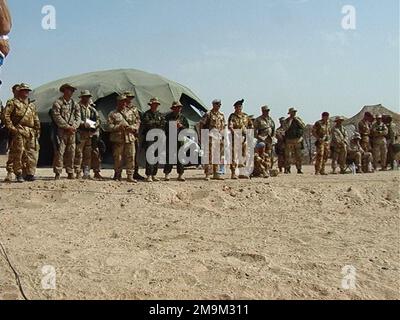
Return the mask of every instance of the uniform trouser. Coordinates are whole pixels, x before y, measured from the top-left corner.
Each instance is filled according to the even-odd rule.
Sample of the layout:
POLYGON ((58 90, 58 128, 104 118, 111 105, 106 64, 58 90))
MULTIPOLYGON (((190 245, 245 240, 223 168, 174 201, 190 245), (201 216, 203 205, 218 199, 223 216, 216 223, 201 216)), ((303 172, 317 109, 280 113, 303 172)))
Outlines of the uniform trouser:
POLYGON ((39 147, 37 140, 33 135, 29 137, 22 136, 21 134, 16 134, 12 136, 11 144, 9 154, 13 162, 13 170, 15 175, 22 175, 23 172, 28 175, 35 175, 37 166, 39 147))
POLYGON ((268 159, 264 160, 260 159, 256 159, 258 160, 255 160, 254 167, 253 175, 254 177, 267 176, 269 171, 269 168, 268 159))
POLYGON ((138 138, 135 142, 135 148, 136 152, 135 159, 135 173, 139 174, 139 160, 140 152, 139 154, 140 146, 139 140, 138 138))
MULTIPOLYGON (((152 164, 148 161, 147 157, 147 153, 148 149, 156 142, 147 142, 145 143, 146 157, 146 166, 145 175, 149 177, 153 177, 157 176, 158 171, 159 167, 159 162, 154 163, 156 164, 152 164)), ((155 152, 154 157, 158 157, 158 152, 156 149, 155 152)))
POLYGON ((285 167, 289 169, 291 165, 291 161, 292 155, 295 159, 295 161, 297 169, 300 170, 302 169, 302 156, 303 158, 302 151, 302 143, 300 142, 291 142, 290 140, 286 142, 285 149, 285 167))
POLYGON ((13 155, 10 151, 8 154, 8 159, 6 163, 6 167, 7 173, 13 173, 14 169, 14 164, 13 155))
POLYGON ((125 163, 125 168, 128 176, 132 176, 134 171, 135 155, 135 142, 129 143, 113 143, 114 170, 116 174, 121 174, 123 170, 125 163))
POLYGON ((317 143, 316 145, 316 149, 317 155, 316 153, 315 172, 318 173, 325 173, 325 167, 330 155, 330 147, 329 143, 317 143))
POLYGON ((224 145, 222 141, 218 142, 216 139, 214 143, 213 144, 213 139, 210 138, 208 151, 209 155, 208 163, 204 166, 206 176, 207 175, 214 174, 214 175, 218 174, 220 163, 221 165, 221 160, 224 155, 224 145), (214 144, 215 145, 217 150, 214 151, 218 151, 218 144, 219 144, 220 151, 219 158, 218 155, 214 154, 213 145, 214 144))
MULTIPOLYGON (((182 147, 182 143, 181 145, 178 141, 177 146, 178 146, 178 150, 173 153, 172 155, 176 156, 175 158, 177 161, 177 172, 179 175, 183 175, 184 173, 184 164, 182 164, 178 156, 179 149, 182 147)), ((168 142, 166 146, 167 154, 167 162, 168 162, 164 167, 164 174, 168 175, 169 174, 171 173, 173 168, 174 164, 170 163, 172 162, 170 158, 171 154, 169 152, 169 146, 168 142)))
POLYGON ((247 162, 247 144, 245 143, 243 143, 241 147, 241 150, 236 150, 234 145, 232 148, 232 163, 230 167, 232 173, 235 173, 237 168, 242 168, 246 166, 247 162))
POLYGON ((279 169, 283 169, 285 166, 285 151, 284 145, 283 143, 279 143, 276 147, 275 150, 278 160, 278 167, 279 169))
POLYGON ((369 152, 371 151, 371 147, 370 140, 369 136, 363 136, 360 144, 362 148, 365 152, 369 152))
POLYGON ((90 136, 82 134, 81 136, 80 143, 76 145, 75 159, 74 164, 74 168, 76 173, 81 173, 82 169, 82 168, 86 167, 90 169, 91 168, 92 156, 92 140, 90 136))
POLYGON ((374 140, 373 145, 374 168, 377 169, 380 161, 382 169, 387 167, 387 153, 388 153, 386 140, 382 139, 378 139, 380 140, 374 140))
POLYGON ((347 148, 345 147, 335 147, 333 148, 332 161, 332 169, 335 171, 338 165, 342 171, 346 170, 347 150, 347 148))
MULTIPOLYGON (((101 169, 101 161, 102 161, 100 153, 99 148, 93 148, 92 146, 91 157, 91 166, 94 172, 96 173, 100 173, 101 169)), ((135 149, 136 151, 136 148, 135 149)))
POLYGON ((353 162, 358 167, 356 168, 361 168, 362 164, 362 154, 361 152, 353 151, 349 151, 348 154, 347 159, 350 163, 353 162))
POLYGON ((392 143, 389 143, 388 146, 387 162, 388 166, 389 164, 393 170, 394 167, 393 165, 395 160, 394 157, 394 147, 392 143))
POLYGON ((64 165, 68 174, 73 174, 74 170, 74 162, 76 145, 76 141, 75 134, 66 135, 68 134, 62 134, 57 137, 59 137, 59 144, 58 149, 55 150, 54 159, 53 163, 54 173, 61 174, 64 165))

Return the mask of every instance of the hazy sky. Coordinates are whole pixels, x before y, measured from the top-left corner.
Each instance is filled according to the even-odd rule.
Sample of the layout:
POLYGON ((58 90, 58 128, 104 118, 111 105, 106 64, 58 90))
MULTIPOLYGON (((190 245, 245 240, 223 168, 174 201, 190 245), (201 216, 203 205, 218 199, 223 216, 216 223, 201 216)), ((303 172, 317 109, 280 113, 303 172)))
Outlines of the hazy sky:
POLYGON ((246 111, 250 114, 258 114, 260 105, 269 104, 272 108, 274 117, 285 115, 289 106, 298 107, 301 115, 308 123, 317 120, 323 110, 327 110, 336 115, 353 116, 364 105, 381 103, 395 111, 399 112, 399 0, 248 0, 117 0, 113 1, 97 0, 9 0, 14 22, 11 38, 12 50, 1 71, 3 83, 0 96, 4 101, 9 95, 9 87, 16 82, 26 82, 35 87, 63 77, 93 71, 120 68, 133 68, 159 74, 188 86, 208 105, 213 98, 222 98, 226 114, 231 112, 233 102, 241 98, 246 99, 246 111), (42 29, 43 5, 53 5, 56 9, 57 29, 48 31, 42 29), (356 30, 344 30, 341 25, 343 5, 353 5, 356 10, 356 30))

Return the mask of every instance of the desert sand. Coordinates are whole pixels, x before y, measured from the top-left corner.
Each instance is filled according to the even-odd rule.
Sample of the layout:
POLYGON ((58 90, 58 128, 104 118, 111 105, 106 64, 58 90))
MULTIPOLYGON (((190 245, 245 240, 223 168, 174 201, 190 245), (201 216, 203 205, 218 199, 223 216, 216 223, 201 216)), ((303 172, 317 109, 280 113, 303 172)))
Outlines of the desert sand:
MULTIPOLYGON (((186 184, 175 181, 133 185, 127 183, 84 181, 52 181, 51 169, 38 169, 39 180, 33 183, 17 184, 0 184, 0 239, 13 266, 19 275, 22 287, 27 299, 400 299, 399 251, 400 229, 399 171, 372 174, 318 177, 314 176, 312 167, 305 167, 305 176, 281 175, 276 178, 241 181, 204 182, 201 170, 188 170, 186 184), (350 290, 342 288, 342 270, 347 264, 356 268, 356 289, 350 290), (56 289, 44 290, 42 268, 48 265, 53 266, 56 272, 56 289)), ((0 254, 0 299, 23 299, 14 275, 4 256, 0 254)), ((103 175, 109 179, 112 175, 112 170, 104 170, 103 175)), ((5 170, 0 168, 0 179, 4 180, 5 170)))

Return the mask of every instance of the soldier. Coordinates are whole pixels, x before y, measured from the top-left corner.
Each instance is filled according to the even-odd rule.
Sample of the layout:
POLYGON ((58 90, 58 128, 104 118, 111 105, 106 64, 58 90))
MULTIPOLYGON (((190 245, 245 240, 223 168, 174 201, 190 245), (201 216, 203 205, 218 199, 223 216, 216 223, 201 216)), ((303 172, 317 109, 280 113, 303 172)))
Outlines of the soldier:
POLYGON ((254 125, 255 132, 255 136, 258 142, 264 142, 266 146, 266 154, 270 155, 268 160, 270 164, 268 170, 272 167, 273 161, 273 152, 272 154, 273 146, 273 142, 275 135, 276 131, 276 127, 274 122, 270 115, 270 107, 266 106, 261 107, 262 115, 255 120, 254 125))
POLYGON ((18 98, 11 101, 5 110, 4 117, 5 124, 11 135, 11 143, 10 152, 13 163, 13 170, 17 180, 20 183, 24 181, 23 172, 26 172, 25 181, 35 181, 35 174, 38 160, 39 146, 38 140, 40 135, 40 122, 36 111, 36 107, 29 99, 29 93, 32 91, 29 86, 25 84, 21 84, 18 88, 18 98))
POLYGON ((256 146, 256 150, 254 158, 254 170, 252 176, 254 177, 258 177, 269 178, 270 158, 268 154, 266 152, 266 144, 263 142, 259 142, 256 146))
POLYGON ((171 144, 170 137, 169 127, 171 122, 176 124, 178 130, 177 135, 174 139, 176 140, 177 151, 173 150, 174 154, 174 158, 177 159, 177 163, 178 181, 185 182, 184 173, 184 165, 179 158, 179 148, 183 147, 184 143, 178 140, 179 135, 181 131, 189 128, 189 123, 187 119, 183 116, 182 112, 183 105, 179 102, 173 102, 172 106, 171 108, 172 112, 168 113, 165 118, 165 131, 167 139, 166 149, 167 151, 167 163, 164 168, 165 182, 170 180, 169 176, 172 171, 173 165, 169 148, 171 144))
MULTIPOLYGON (((241 169, 245 166, 247 162, 246 155, 247 147, 246 149, 247 143, 245 140, 248 129, 253 129, 253 124, 250 118, 247 114, 243 112, 243 106, 244 100, 240 100, 234 104, 235 112, 231 114, 228 120, 228 128, 231 132, 233 138, 232 141, 232 154, 231 175, 231 179, 235 180, 239 179, 236 173, 237 168, 241 169), (240 138, 242 138, 243 142, 241 146, 236 146, 237 142, 235 141, 240 141, 240 138), (241 152, 241 155, 236 153, 241 152)), ((245 174, 240 174, 239 178, 245 179, 249 179, 249 176, 245 174)))
POLYGON ((388 134, 386 138, 388 146, 388 158, 387 162, 390 166, 392 171, 393 169, 394 171, 394 161, 395 163, 394 154, 394 145, 396 144, 397 136, 396 124, 392 122, 394 121, 393 120, 392 116, 388 115, 388 116, 384 117, 384 122, 388 129, 388 134))
MULTIPOLYGON (((12 158, 13 154, 9 152, 8 157, 8 159, 6 165, 7 176, 6 177, 4 181, 7 182, 11 182, 13 178, 12 176, 13 172, 13 164, 14 162, 12 158)), ((18 98, 18 91, 20 84, 15 84, 12 88, 13 98, 7 101, 6 106, 11 104, 17 100, 18 98)), ((4 115, 5 109, 5 107, 2 111, 1 116, 1 120, 3 124, 4 126, 5 124, 4 115)), ((8 147, 10 148, 10 144, 8 147)))
POLYGON ((371 150, 371 145, 370 140, 372 121, 373 123, 373 117, 371 113, 370 112, 366 112, 363 119, 359 122, 358 127, 358 131, 360 134, 362 139, 361 142, 361 146, 365 152, 370 152, 371 150))
POLYGON ((122 95, 117 98, 117 106, 116 110, 111 112, 108 117, 108 123, 111 134, 110 135, 110 140, 113 144, 113 148, 114 168, 115 174, 113 179, 116 181, 122 181, 122 176, 123 164, 125 164, 127 175, 127 181, 133 183, 137 182, 133 177, 134 170, 135 146, 136 135, 139 129, 139 120, 134 112, 128 108, 126 96, 122 95))
POLYGON ((285 129, 284 127, 285 123, 285 119, 286 118, 282 117, 279 119, 280 125, 280 126, 276 131, 276 136, 277 142, 275 146, 275 152, 278 158, 278 164, 279 172, 282 173, 285 167, 285 129))
POLYGON ((56 100, 52 107, 50 113, 53 123, 57 127, 56 135, 57 145, 54 151, 54 156, 53 165, 55 176, 55 180, 59 180, 61 176, 62 170, 65 164, 65 166, 69 181, 74 179, 74 161, 76 145, 76 133, 81 121, 81 117, 78 106, 72 97, 74 93, 77 89, 69 84, 64 84, 60 87, 59 91, 63 93, 63 96, 56 100))
POLYGON ((302 151, 304 149, 303 140, 304 130, 306 126, 302 119, 296 116, 298 111, 294 108, 290 108, 288 113, 290 117, 285 120, 285 164, 285 173, 287 174, 291 173, 291 157, 294 155, 298 174, 303 174, 302 169, 302 160, 303 156, 302 151))
POLYGON ((157 110, 160 105, 160 101, 156 98, 152 98, 148 104, 150 106, 150 110, 146 111, 143 115, 142 123, 144 139, 144 143, 146 152, 146 182, 158 182, 157 173, 158 173, 159 163, 153 164, 150 163, 147 158, 147 151, 155 142, 146 141, 147 133, 151 130, 155 129, 159 129, 164 130, 165 122, 164 116, 157 110))
POLYGON ((325 171, 326 162, 328 161, 330 153, 331 129, 331 125, 329 119, 330 116, 328 112, 324 112, 322 115, 322 119, 316 122, 313 128, 312 133, 316 140, 316 151, 317 153, 315 167, 315 175, 327 175, 325 171))
POLYGON ((376 122, 372 125, 371 132, 373 148, 374 169, 377 170, 380 161, 381 167, 381 171, 387 171, 387 153, 388 153, 386 137, 388 135, 389 131, 387 127, 383 122, 383 118, 382 115, 376 115, 376 122))
POLYGON ((335 125, 332 131, 332 152, 333 150, 332 159, 332 167, 333 171, 332 174, 336 174, 336 169, 338 164, 339 164, 341 172, 339 173, 344 174, 346 173, 346 163, 348 147, 348 136, 346 130, 343 125, 345 119, 342 117, 337 117, 335 120, 335 125))
MULTIPOLYGON (((127 97, 127 102, 129 110, 130 108, 134 112, 136 116, 139 121, 139 126, 140 128, 141 116, 139 109, 133 102, 134 98, 135 98, 135 94, 129 91, 126 91, 122 94, 127 97)), ((142 181, 146 179, 139 174, 139 167, 140 169, 139 162, 139 150, 140 146, 139 135, 139 131, 138 133, 135 142, 135 148, 136 152, 135 159, 135 164, 134 179, 142 181)))
MULTIPOLYGON (((82 176, 82 167, 84 170, 84 179, 90 179, 90 172, 92 161, 92 149, 93 139, 100 126, 100 119, 96 109, 91 104, 91 100, 92 96, 89 90, 85 90, 81 92, 79 105, 80 117, 81 120, 78 132, 79 141, 77 141, 75 160, 75 167, 76 179, 80 179, 82 176)), ((94 177, 99 179, 98 175, 94 177)))
MULTIPOLYGON (((199 128, 201 133, 201 130, 209 130, 210 134, 212 130, 214 130, 219 132, 218 142, 220 147, 220 162, 222 158, 224 151, 223 142, 223 138, 222 134, 226 126, 224 114, 220 110, 222 105, 221 100, 216 99, 212 103, 212 109, 204 115, 199 124, 199 128)), ((208 163, 205 167, 205 180, 210 181, 211 169, 212 167, 213 180, 225 180, 219 173, 219 167, 220 163, 214 163, 216 155, 212 154, 217 150, 213 150, 213 139, 210 135, 208 143, 208 150, 209 156, 208 163)), ((203 141, 202 145, 205 145, 203 141)))
MULTIPOLYGON (((101 168, 102 156, 105 152, 106 147, 104 143, 101 139, 101 133, 100 135, 101 128, 100 126, 95 132, 94 133, 92 139, 92 147, 91 162, 91 166, 94 172, 94 179, 99 180, 103 180, 103 177, 101 175, 101 168)), ((99 123, 100 125, 101 126, 101 121, 100 117, 96 108, 96 104, 90 99, 90 104, 92 108, 96 109, 96 111, 98 115, 99 123)))
POLYGON ((347 157, 348 163, 354 163, 356 166, 356 173, 371 173, 370 167, 372 166, 372 160, 373 158, 371 152, 365 152, 362 148, 360 143, 362 139, 361 135, 356 132, 352 138, 349 145, 348 149, 348 153, 347 157))

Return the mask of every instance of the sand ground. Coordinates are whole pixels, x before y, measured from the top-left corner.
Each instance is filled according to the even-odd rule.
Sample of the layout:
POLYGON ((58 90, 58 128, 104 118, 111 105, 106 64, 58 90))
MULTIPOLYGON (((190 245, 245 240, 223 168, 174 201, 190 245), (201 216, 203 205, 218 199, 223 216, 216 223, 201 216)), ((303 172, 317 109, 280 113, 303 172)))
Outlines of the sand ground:
MULTIPOLYGON (((399 171, 362 175, 315 177, 308 166, 304 176, 293 175, 247 181, 204 182, 201 171, 190 170, 188 182, 183 184, 176 181, 134 185, 126 183, 85 181, 51 181, 51 169, 39 169, 39 181, 29 184, 0 184, 0 239, 14 268, 19 274, 23 290, 29 299, 400 299, 400 254, 399 250, 400 230, 400 213, 399 171), (350 290, 342 288, 342 268, 347 265, 354 266, 356 289, 350 290), (56 290, 44 290, 42 282, 48 278, 42 267, 51 265, 56 273, 56 290)), ((4 257, 0 254, 0 299, 22 299, 15 277, 4 257)), ((110 179, 113 171, 107 170, 102 173, 110 179)), ((2 167, 0 171, 0 180, 4 179, 5 171, 2 167)))

